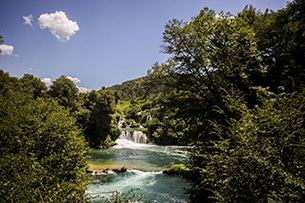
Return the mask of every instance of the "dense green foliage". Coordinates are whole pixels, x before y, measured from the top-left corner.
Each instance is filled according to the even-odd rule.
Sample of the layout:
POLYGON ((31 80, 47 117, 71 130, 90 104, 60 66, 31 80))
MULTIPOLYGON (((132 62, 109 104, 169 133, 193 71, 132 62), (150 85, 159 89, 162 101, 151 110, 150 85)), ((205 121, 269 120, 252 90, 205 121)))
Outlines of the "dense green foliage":
POLYGON ((91 147, 98 148, 102 146, 109 147, 114 144, 111 142, 119 137, 120 133, 114 120, 112 114, 114 114, 115 96, 113 91, 106 89, 102 89, 98 91, 92 91, 85 96, 84 103, 84 108, 88 110, 89 112, 87 119, 81 122, 84 129, 85 135, 87 140, 91 147))
POLYGON ((141 83, 143 82, 144 78, 139 78, 137 79, 126 81, 119 85, 119 84, 112 86, 108 89, 111 89, 117 92, 121 99, 132 99, 136 97, 140 97, 143 96, 144 92, 144 91, 141 87, 141 83))
MULTIPOLYGON (((154 64, 145 77, 125 82, 120 85, 80 94, 72 81, 62 75, 48 90, 38 79, 26 74, 22 79, 13 78, 0 71, 1 115, 1 151, 1 176, 7 177, 2 180, 2 185, 13 184, 16 191, 25 188, 34 194, 49 198, 49 183, 45 175, 51 168, 45 163, 52 163, 49 157, 57 159, 53 154, 40 155, 35 149, 40 146, 54 150, 47 139, 40 140, 41 134, 46 134, 51 140, 56 136, 63 139, 62 132, 68 132, 66 141, 57 140, 58 145, 67 147, 73 142, 79 143, 80 154, 84 153, 80 139, 82 133, 91 148, 109 147, 119 135, 118 122, 124 127, 137 127, 142 126, 151 140, 158 144, 186 144, 195 146, 191 158, 192 162, 191 167, 174 166, 170 171, 184 174, 193 181, 193 187, 190 192, 192 202, 305 202, 305 196, 305 127, 304 123, 305 107, 305 69, 304 65, 305 51, 305 3, 301 0, 295 0, 287 4, 286 8, 276 11, 267 10, 263 12, 249 6, 235 16, 228 13, 217 14, 212 10, 205 8, 189 22, 173 19, 166 24, 163 36, 163 51, 170 56, 167 62, 154 64), (54 122, 57 126, 53 134, 46 129, 54 129, 48 122, 54 122), (20 174, 33 181, 22 182, 20 174), (36 180, 43 184, 42 189, 37 190, 36 180), (15 174, 11 183, 6 174, 15 174), (59 117, 68 121, 57 124, 59 117), (72 125, 75 120, 82 132, 72 125), (58 112, 52 112, 53 108, 59 108, 58 112)), ((62 177, 63 185, 71 182, 67 174, 59 170, 57 176, 62 177)), ((53 188, 60 196, 66 192, 60 185, 53 188)), ((65 167, 71 167, 66 160, 56 160, 65 167)), ((70 192, 81 191, 83 185, 79 185, 70 192)), ((84 160, 79 159, 80 169, 84 160)), ((73 153, 69 151, 53 153, 73 153)), ((2 186, 1 192, 5 191, 2 186)))
POLYGON ((76 124, 76 120, 71 116, 69 111, 58 105, 55 100, 39 97, 46 89, 39 80, 27 74, 21 79, 12 78, 1 70, 1 80, 6 82, 0 86, 0 135, 1 139, 0 146, 0 161, 1 168, 0 172, 1 176, 0 185, 1 201, 6 202, 86 202, 85 191, 89 182, 89 178, 86 173, 87 163, 87 159, 86 154, 88 149, 81 131, 76 124))
POLYGON ((63 106, 73 112, 77 110, 78 95, 79 93, 78 89, 72 80, 71 80, 64 76, 62 76, 60 77, 54 81, 47 93, 48 93, 49 96, 57 100, 59 104, 63 106))
POLYGON ((86 174, 88 145, 93 148, 107 147, 111 146, 120 133, 112 116, 117 99, 113 91, 104 89, 83 94, 79 93, 77 88, 71 80, 64 76, 57 79, 49 88, 39 79, 27 73, 20 79, 12 77, 1 70, 0 75, 0 154, 1 176, 0 185, 1 201, 6 202, 88 202, 85 191, 91 178, 86 174))
POLYGON ((261 12, 250 6, 246 8, 236 16, 223 13, 216 15, 214 11, 207 8, 203 9, 198 16, 194 17, 190 23, 173 19, 165 26, 164 37, 164 52, 172 55, 166 63, 160 64, 155 64, 149 72, 143 85, 155 95, 155 109, 152 120, 154 124, 152 135, 164 143, 178 143, 182 140, 187 143, 196 143, 196 149, 192 156, 192 169, 198 173, 193 178, 192 201, 197 202, 207 201, 226 202, 299 202, 305 201, 305 179, 303 172, 305 167, 303 155, 305 146, 304 123, 304 94, 303 90, 305 80, 303 60, 305 56, 304 45, 305 41, 304 28, 305 5, 303 1, 296 0, 277 12, 271 11, 261 12))
POLYGON ((260 98, 263 103, 254 110, 251 110, 247 108, 243 101, 233 96, 229 96, 225 103, 229 108, 239 113, 240 118, 231 118, 226 127, 213 122, 214 128, 213 132, 218 138, 210 148, 212 153, 205 154, 201 154, 207 163, 205 167, 200 169, 202 181, 199 185, 204 188, 208 187, 212 190, 213 194, 210 198, 214 199, 218 202, 287 202, 303 202, 305 199, 305 176, 303 172, 305 169, 305 159, 304 155, 305 151, 305 124, 304 119, 305 111, 305 92, 288 95, 273 95, 263 89, 260 98))
POLYGON ((140 193, 139 192, 140 189, 136 188, 135 189, 131 189, 128 191, 124 193, 125 192, 121 192, 117 191, 113 192, 111 196, 109 197, 99 197, 101 198, 103 202, 108 203, 126 203, 137 202, 145 200, 144 195, 140 193))
POLYGON ((77 123, 82 130, 86 139, 90 147, 96 149, 105 147, 109 147, 113 145, 113 141, 118 137, 120 132, 115 124, 116 122, 114 117, 115 107, 118 98, 117 94, 113 91, 109 89, 102 88, 98 91, 94 90, 90 92, 80 94, 78 89, 74 83, 67 76, 62 76, 55 80, 46 93, 49 97, 53 98, 58 101, 59 104, 70 111, 71 115, 77 119, 77 123))
MULTIPOLYGON (((226 13, 217 14, 212 10, 205 8, 189 22, 173 19, 167 23, 163 34, 164 44, 164 52, 171 55, 167 62, 161 64, 155 63, 145 77, 133 84, 129 83, 132 88, 139 86, 146 91, 141 93, 142 103, 137 103, 127 112, 134 120, 145 111, 141 108, 146 105, 145 113, 150 116, 144 125, 150 138, 158 144, 195 144, 196 147, 192 155, 193 188, 191 192, 193 202, 211 201, 222 202, 302 202, 305 198, 304 187, 305 179, 302 173, 305 167, 304 162, 304 112, 303 103, 305 78, 303 60, 305 56, 305 21, 305 6, 303 1, 296 0, 287 4, 287 7, 276 12, 268 10, 261 12, 249 5, 236 16, 226 13)), ((132 97, 132 102, 140 99, 132 97)))

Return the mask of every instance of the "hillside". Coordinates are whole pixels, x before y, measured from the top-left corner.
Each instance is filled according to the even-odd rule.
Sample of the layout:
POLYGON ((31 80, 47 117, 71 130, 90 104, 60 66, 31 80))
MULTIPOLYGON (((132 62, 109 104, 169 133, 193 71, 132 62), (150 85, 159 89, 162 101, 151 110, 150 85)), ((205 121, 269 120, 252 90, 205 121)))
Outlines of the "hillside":
POLYGON ((145 79, 145 77, 141 77, 136 79, 126 81, 120 84, 112 85, 114 86, 109 87, 109 89, 113 90, 119 93, 120 98, 125 99, 130 99, 143 96, 145 92, 142 86, 142 84, 145 79))

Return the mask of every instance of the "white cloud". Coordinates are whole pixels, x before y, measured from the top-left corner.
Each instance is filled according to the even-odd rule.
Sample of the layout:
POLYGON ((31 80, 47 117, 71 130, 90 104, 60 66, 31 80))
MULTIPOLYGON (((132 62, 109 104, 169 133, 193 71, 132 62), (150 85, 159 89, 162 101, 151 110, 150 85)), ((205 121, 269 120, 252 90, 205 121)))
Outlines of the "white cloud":
MULTIPOLYGON (((47 86, 51 86, 53 83, 52 79, 50 78, 44 78, 40 80, 45 83, 47 86)), ((83 87, 75 86, 78 88, 79 92, 84 93, 89 92, 92 90, 85 87, 83 87)), ((81 80, 76 77, 65 76, 65 77, 69 79, 75 83, 79 83, 81 80)))
MULTIPOLYGON (((78 78, 77 77, 65 76, 65 77, 69 79, 75 83, 78 83, 82 81, 78 78)), ((92 90, 85 87, 82 87, 76 86, 79 90, 79 92, 85 93, 90 91, 92 90)))
POLYGON ((2 44, 0 44, 0 50, 2 55, 13 55, 14 47, 10 45, 2 44))
POLYGON ((220 14, 216 14, 215 18, 219 20, 227 19, 230 20, 234 19, 234 16, 230 14, 225 14, 222 12, 218 13, 220 14))
POLYGON ((69 79, 75 83, 79 83, 81 80, 80 79, 76 77, 67 76, 65 77, 69 79))
POLYGON ((52 84, 52 79, 50 78, 44 78, 40 80, 45 83, 47 86, 51 86, 52 84))
POLYGON ((78 91, 82 93, 90 92, 91 90, 87 88, 83 87, 78 87, 78 86, 76 87, 80 90, 78 91))
POLYGON ((76 33, 79 29, 79 27, 76 21, 69 20, 67 17, 66 13, 62 11, 55 11, 57 12, 53 13, 48 14, 48 13, 43 14, 42 13, 38 19, 40 26, 41 30, 42 29, 48 28, 51 33, 59 40, 63 41, 67 41, 71 39, 69 38, 76 33))
POLYGON ((24 21, 25 19, 24 23, 25 25, 29 25, 32 26, 33 17, 31 14, 27 16, 23 16, 24 21))

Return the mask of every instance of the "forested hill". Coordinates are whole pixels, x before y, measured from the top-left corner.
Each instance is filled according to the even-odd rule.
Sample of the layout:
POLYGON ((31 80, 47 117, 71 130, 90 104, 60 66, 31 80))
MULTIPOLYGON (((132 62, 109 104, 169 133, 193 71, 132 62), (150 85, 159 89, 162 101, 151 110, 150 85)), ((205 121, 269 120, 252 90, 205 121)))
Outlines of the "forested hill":
POLYGON ((128 99, 139 97, 143 96, 145 92, 143 88, 142 87, 143 79, 144 81, 145 77, 141 77, 136 79, 126 81, 121 84, 117 84, 110 87, 108 88, 118 92, 121 98, 128 99))

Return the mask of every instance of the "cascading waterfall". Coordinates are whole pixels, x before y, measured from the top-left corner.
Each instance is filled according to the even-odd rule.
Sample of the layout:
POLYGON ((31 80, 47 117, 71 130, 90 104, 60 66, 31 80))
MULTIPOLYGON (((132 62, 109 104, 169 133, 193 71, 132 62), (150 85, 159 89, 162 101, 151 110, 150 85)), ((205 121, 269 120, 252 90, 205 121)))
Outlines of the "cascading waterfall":
POLYGON ((135 143, 145 144, 149 143, 149 139, 147 138, 146 133, 145 135, 142 131, 136 130, 132 130, 132 131, 128 129, 122 129, 122 132, 119 138, 119 139, 123 139, 131 141, 135 143))

